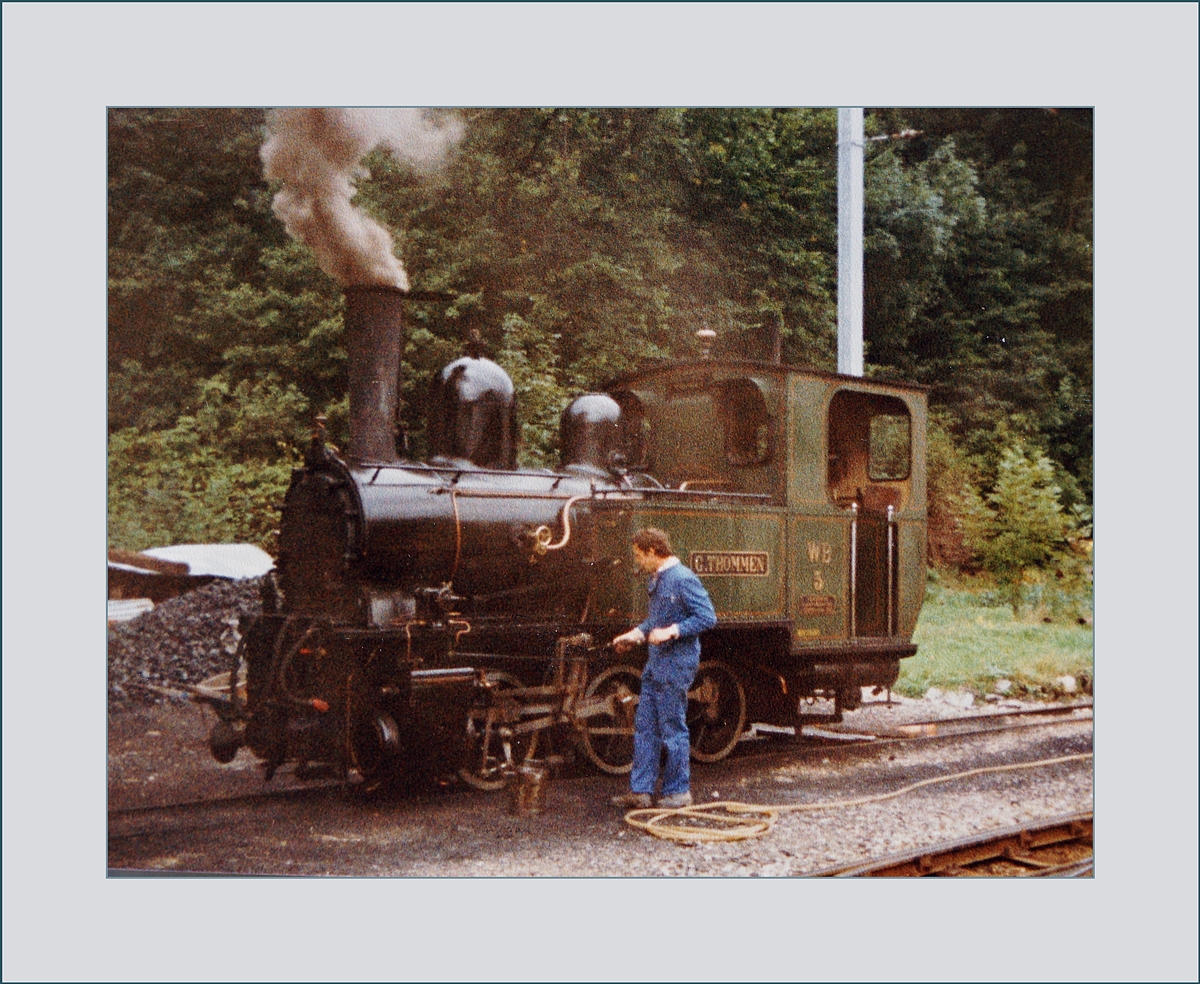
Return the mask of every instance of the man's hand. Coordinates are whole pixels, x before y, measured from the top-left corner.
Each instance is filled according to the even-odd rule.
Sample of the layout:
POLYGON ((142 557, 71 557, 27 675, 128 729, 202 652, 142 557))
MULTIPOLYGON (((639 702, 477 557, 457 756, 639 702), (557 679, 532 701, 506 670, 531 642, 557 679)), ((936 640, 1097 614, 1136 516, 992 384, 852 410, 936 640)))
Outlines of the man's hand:
POLYGON ((639 628, 636 627, 616 637, 612 641, 614 647, 618 653, 624 653, 645 641, 645 637, 639 628))
POLYGON ((648 638, 649 643, 656 645, 660 645, 675 639, 679 638, 679 626, 676 624, 670 626, 652 629, 648 638))

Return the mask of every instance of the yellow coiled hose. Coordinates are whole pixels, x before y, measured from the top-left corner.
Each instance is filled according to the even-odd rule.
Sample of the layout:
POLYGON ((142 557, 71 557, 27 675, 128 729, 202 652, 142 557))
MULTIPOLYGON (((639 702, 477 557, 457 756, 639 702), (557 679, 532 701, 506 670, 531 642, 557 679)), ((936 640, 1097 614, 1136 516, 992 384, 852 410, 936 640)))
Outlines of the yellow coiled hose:
POLYGON ((929 786, 987 773, 1021 770, 1092 758, 1094 753, 1084 753, 1049 759, 974 769, 950 775, 926 779, 887 793, 852 799, 803 804, 769 806, 723 801, 680 808, 666 808, 656 807, 631 810, 625 816, 626 823, 661 839, 692 843, 736 841, 760 837, 768 833, 783 814, 852 807, 889 799, 929 786))

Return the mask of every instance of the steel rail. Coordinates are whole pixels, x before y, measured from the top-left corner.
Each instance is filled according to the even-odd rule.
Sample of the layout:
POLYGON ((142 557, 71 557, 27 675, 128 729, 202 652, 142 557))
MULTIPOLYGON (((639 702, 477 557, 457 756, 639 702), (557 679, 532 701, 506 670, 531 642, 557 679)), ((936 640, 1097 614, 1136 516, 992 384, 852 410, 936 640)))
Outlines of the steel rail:
POLYGON ((931 729, 924 733, 910 734, 882 733, 878 734, 858 734, 855 738, 846 737, 839 739, 833 731, 827 736, 800 733, 799 727, 795 735, 767 735, 764 740, 769 741, 773 738, 784 738, 784 746, 752 751, 745 742, 736 746, 729 759, 744 762, 773 759, 784 755, 806 755, 839 756, 853 754, 868 748, 896 747, 911 744, 955 740, 1029 729, 1088 722, 1091 717, 1065 717, 1067 713, 1078 710, 1091 710, 1090 704, 1076 707, 1012 712, 1007 715, 986 715, 958 717, 896 726, 896 729, 931 729), (1039 716, 1050 716, 1051 720, 1019 721, 1006 724, 990 724, 971 728, 961 727, 949 729, 944 726, 974 724, 981 721, 991 722, 1011 717, 1039 716), (820 744, 812 744, 814 738, 820 744), (808 738, 803 746, 799 743, 808 738))
MULTIPOLYGON (((922 737, 934 734, 943 727, 1013 719, 1022 719, 1032 717, 1060 717, 1073 716, 1080 711, 1092 711, 1094 706, 1090 703, 1046 708, 1035 708, 976 715, 964 715, 956 717, 903 723, 894 726, 894 731, 906 731, 920 729, 922 737)), ((980 731, 995 730, 1003 730, 1003 728, 990 728, 985 725, 976 729, 980 731)), ((1073 719, 1086 720, 1089 718, 1080 717, 1073 719)), ((963 731, 953 733, 969 733, 963 731)))
MULTIPOLYGON (((272 800, 306 799, 348 788, 348 784, 340 778, 308 782, 305 786, 285 789, 266 789, 256 792, 156 804, 150 804, 112 809, 107 812, 107 818, 110 823, 117 820, 177 810, 187 811, 272 800)), ((110 836, 131 836, 110 834, 110 836)))
POLYGON ((1093 814, 1089 812, 1060 816, 987 832, 983 834, 939 843, 868 861, 842 865, 815 872, 811 877, 906 877, 979 875, 982 870, 978 866, 1005 861, 1027 869, 1019 874, 1010 871, 999 877, 1070 877, 1091 876, 1094 871, 1094 860, 1090 852, 1093 833, 1093 814), (1066 845, 1087 845, 1089 856, 1073 858, 1063 863, 1038 860, 1036 851, 1066 845))
MULTIPOLYGON (((1088 718, 1062 718, 1066 714, 1078 710, 1091 709, 1091 705, 1077 705, 1072 707, 1024 710, 1006 714, 956 717, 897 726, 907 728, 967 723, 1013 717, 1053 715, 1057 720, 988 727, 970 731, 958 730, 940 734, 870 736, 869 740, 845 741, 800 749, 796 747, 796 739, 815 736, 782 736, 790 739, 785 747, 748 752, 744 744, 726 760, 746 763, 809 751, 813 754, 827 755, 906 743, 952 739, 1037 727, 1086 721, 1088 718)), ((266 789, 256 792, 201 799, 109 809, 107 816, 109 821, 177 810, 187 811, 272 800, 304 799, 342 790, 354 790, 358 784, 339 779, 306 782, 306 786, 284 789, 266 789)), ((128 838, 140 834, 109 834, 110 838, 128 838)), ((528 688, 534 692, 549 688, 528 688)))

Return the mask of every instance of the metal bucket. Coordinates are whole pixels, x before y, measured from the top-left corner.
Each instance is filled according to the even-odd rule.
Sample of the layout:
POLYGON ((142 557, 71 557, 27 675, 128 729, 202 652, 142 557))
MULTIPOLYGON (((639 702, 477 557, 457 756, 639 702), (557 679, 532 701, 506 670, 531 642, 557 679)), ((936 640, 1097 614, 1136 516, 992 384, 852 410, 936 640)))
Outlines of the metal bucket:
POLYGON ((543 767, 526 764, 518 767, 509 779, 510 813, 516 816, 527 816, 541 813, 543 809, 543 792, 548 771, 543 767))

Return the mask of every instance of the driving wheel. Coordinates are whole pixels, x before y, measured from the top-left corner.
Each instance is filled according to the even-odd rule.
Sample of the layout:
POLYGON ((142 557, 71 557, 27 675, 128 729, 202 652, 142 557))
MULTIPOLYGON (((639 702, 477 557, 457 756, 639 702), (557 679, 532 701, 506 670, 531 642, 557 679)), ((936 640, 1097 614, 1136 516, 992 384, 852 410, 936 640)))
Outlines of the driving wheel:
POLYGON ((633 753, 634 718, 640 691, 641 671, 634 666, 618 665, 607 668, 591 681, 586 690, 585 701, 602 700, 606 702, 605 712, 587 716, 581 724, 582 743, 585 754, 602 771, 612 774, 625 774, 631 772, 633 753))
POLYGON ((739 740, 745 728, 747 713, 745 691, 735 672, 726 664, 714 661, 701 663, 688 694, 687 724, 689 729, 692 759, 699 762, 716 762, 728 756, 739 740))

